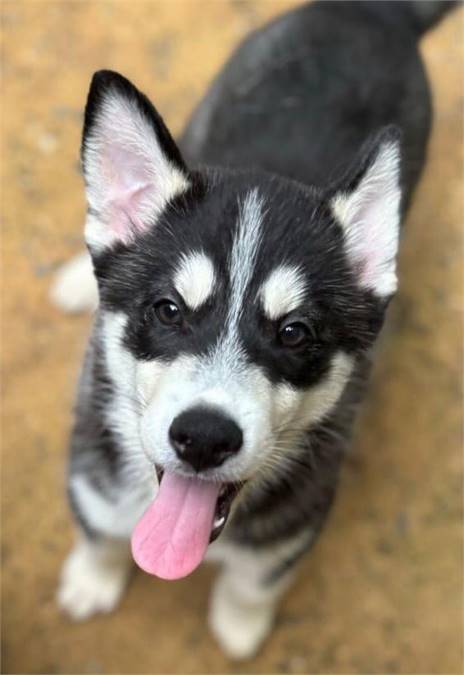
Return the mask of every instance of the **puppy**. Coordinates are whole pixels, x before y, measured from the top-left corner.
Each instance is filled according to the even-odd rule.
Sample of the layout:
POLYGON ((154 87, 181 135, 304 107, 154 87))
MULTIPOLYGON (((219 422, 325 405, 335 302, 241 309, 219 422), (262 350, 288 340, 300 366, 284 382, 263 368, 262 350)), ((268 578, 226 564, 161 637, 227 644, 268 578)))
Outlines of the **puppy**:
POLYGON ((53 292, 55 301, 70 311, 98 305, 80 381, 69 468, 69 498, 80 535, 63 568, 59 604, 76 620, 112 610, 120 599, 131 568, 131 555, 142 569, 167 580, 191 574, 205 557, 223 564, 211 596, 210 627, 225 651, 235 659, 252 656, 270 631, 278 600, 292 579, 295 564, 315 541, 329 513, 356 411, 366 385, 372 351, 397 285, 396 263, 400 225, 423 164, 430 125, 430 91, 417 48, 418 39, 453 4, 444 2, 317 2, 288 13, 246 39, 226 65, 193 115, 177 146, 150 100, 118 73, 102 70, 93 76, 85 112, 82 159, 88 205, 85 235, 91 259, 83 255, 62 271, 53 292))

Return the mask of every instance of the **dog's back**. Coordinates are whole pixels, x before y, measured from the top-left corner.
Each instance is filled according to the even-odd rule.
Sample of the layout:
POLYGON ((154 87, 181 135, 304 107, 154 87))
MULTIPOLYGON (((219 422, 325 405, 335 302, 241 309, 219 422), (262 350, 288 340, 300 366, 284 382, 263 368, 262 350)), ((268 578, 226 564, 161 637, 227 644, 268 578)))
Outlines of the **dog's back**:
POLYGON ((355 158, 360 146, 369 135, 387 124, 395 124, 402 132, 404 190, 407 197, 417 181, 424 159, 431 118, 430 94, 418 47, 419 37, 454 3, 440 2, 335 2, 314 2, 300 7, 247 37, 217 78, 195 112, 180 142, 185 154, 192 161, 207 164, 236 167, 255 167, 292 178, 304 183, 323 187, 334 178, 334 167, 341 173, 355 158))

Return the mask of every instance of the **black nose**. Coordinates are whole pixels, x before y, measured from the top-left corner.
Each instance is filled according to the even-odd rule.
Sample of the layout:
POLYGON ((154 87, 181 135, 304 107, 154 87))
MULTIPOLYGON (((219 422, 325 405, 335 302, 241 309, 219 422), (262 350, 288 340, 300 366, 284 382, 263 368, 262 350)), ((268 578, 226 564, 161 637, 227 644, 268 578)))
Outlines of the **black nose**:
POLYGON ((203 407, 196 407, 182 413, 174 419, 169 430, 170 441, 179 458, 191 465, 196 472, 219 466, 229 457, 239 451, 243 442, 243 435, 241 430, 235 422, 219 411, 203 407))

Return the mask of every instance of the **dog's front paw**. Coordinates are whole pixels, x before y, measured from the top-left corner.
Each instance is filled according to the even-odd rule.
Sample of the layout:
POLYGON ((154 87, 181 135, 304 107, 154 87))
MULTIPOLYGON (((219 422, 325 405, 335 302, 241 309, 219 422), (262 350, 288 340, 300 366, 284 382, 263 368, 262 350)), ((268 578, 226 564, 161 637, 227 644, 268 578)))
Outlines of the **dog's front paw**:
POLYGON ((64 563, 57 599, 60 608, 70 616, 73 620, 82 621, 97 613, 107 613, 113 610, 119 602, 127 582, 129 566, 126 562, 121 560, 120 564, 105 564, 99 556, 92 552, 92 548, 86 544, 78 543, 64 563))
POLYGON ((226 654, 232 659, 241 660, 249 658, 255 655, 261 645, 270 632, 274 620, 275 608, 274 603, 249 604, 241 601, 228 587, 226 577, 220 576, 213 590, 210 607, 209 622, 211 631, 226 654))

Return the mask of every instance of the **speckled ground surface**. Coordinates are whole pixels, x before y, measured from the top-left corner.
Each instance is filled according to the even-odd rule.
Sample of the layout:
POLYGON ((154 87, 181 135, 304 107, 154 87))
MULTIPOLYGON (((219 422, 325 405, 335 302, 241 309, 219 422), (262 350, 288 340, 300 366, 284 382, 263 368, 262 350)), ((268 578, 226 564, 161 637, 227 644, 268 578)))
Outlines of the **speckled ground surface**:
POLYGON ((254 661, 238 666, 224 659, 205 628, 207 594, 214 570, 203 568, 187 580, 164 584, 138 572, 117 614, 74 626, 57 613, 54 596, 59 569, 72 537, 63 488, 66 443, 75 376, 89 323, 88 317, 66 318, 48 304, 47 293, 54 267, 80 249, 84 204, 77 163, 82 107, 91 72, 103 66, 121 70, 149 92, 175 132, 179 131, 187 114, 233 45, 250 29, 294 2, 17 2, 2 1, 4 50, 3 189, 3 345, 4 365, 2 510, 3 534, 3 673, 268 673, 458 673, 462 671, 462 498, 461 411, 462 171, 463 11, 459 10, 423 41, 423 51, 433 87, 436 113, 428 165, 408 219, 401 260, 401 294, 392 313, 392 328, 382 352, 356 439, 356 453, 344 473, 339 499, 331 522, 284 603, 273 637, 254 661))

